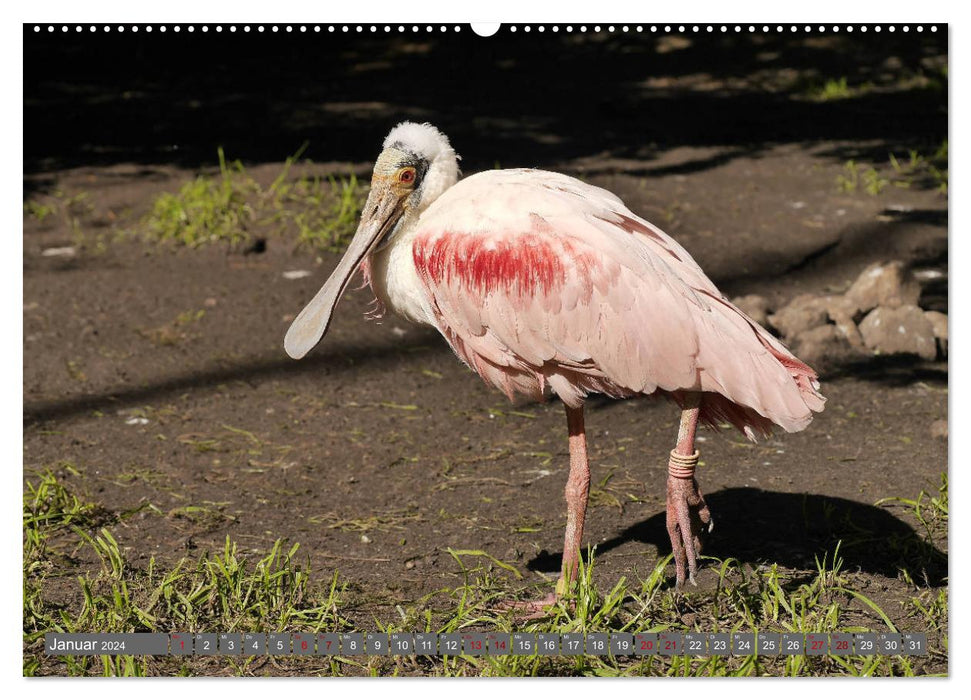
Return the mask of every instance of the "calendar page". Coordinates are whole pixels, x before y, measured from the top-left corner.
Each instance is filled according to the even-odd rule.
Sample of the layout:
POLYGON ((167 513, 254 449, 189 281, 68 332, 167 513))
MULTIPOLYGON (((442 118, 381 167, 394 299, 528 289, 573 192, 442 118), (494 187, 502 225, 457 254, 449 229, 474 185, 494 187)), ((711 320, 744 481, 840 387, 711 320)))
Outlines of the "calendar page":
POLYGON ((620 21, 455 23, 407 22, 305 22, 23 23, 23 252, 10 275, 23 275, 23 672, 24 676, 453 677, 883 677, 948 675, 949 29, 948 23, 788 23, 659 21, 647 5, 620 21))

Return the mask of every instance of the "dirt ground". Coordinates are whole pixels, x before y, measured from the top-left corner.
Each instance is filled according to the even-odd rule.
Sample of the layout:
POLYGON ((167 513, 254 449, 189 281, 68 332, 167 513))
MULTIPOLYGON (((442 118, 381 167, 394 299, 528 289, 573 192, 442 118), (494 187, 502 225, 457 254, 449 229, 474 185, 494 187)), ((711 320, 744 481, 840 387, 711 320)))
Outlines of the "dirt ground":
MULTIPOLYGON (((24 475, 50 467, 71 487, 114 514, 139 511, 112 529, 133 566, 220 549, 228 535, 254 553, 264 553, 278 537, 301 543, 321 581, 337 570, 365 603, 347 614, 365 625, 395 616, 394 605, 455 583, 458 568, 446 549, 481 549, 527 573, 527 583, 555 578, 562 546, 567 448, 565 418, 558 402, 511 406, 459 363, 438 335, 390 316, 378 323, 361 318, 371 299, 368 289, 348 294, 323 345, 300 363, 285 357, 281 341, 289 323, 334 267, 338 255, 295 250, 292 242, 268 237, 265 252, 248 254, 219 245, 190 249, 113 238, 101 248, 87 244, 73 257, 46 257, 41 251, 75 243, 65 217, 37 218, 24 216, 24 475), (309 277, 287 279, 292 270, 310 270, 309 277)), ((880 81, 855 113, 850 102, 812 138, 780 129, 761 141, 759 105, 708 111, 707 120, 753 118, 728 137, 701 142, 660 134, 648 150, 621 152, 623 118, 609 122, 600 148, 595 130, 558 151, 540 139, 522 151, 515 141, 461 129, 451 136, 468 172, 535 156, 536 164, 579 175, 620 195, 631 208, 678 239, 727 295, 762 294, 778 305, 802 292, 843 291, 867 264, 892 258, 947 272, 947 197, 932 187, 887 187, 877 195, 836 186, 853 154, 889 173, 886 156, 946 139, 946 115, 936 111, 923 128, 907 106, 867 127, 832 127, 844 118, 857 125, 885 105, 880 81)), ((946 586, 947 552, 935 550, 923 570, 888 554, 878 543, 918 526, 906 512, 873 505, 881 499, 935 491, 947 466, 947 441, 932 436, 931 423, 948 417, 947 363, 886 358, 840 367, 822 378, 827 406, 806 431, 752 445, 733 432, 702 432, 700 480, 717 524, 706 554, 812 572, 815 557, 843 542, 845 569, 859 574, 870 596, 898 618, 914 587, 898 575, 906 567, 921 588, 946 586)), ((670 549, 664 529, 665 456, 676 440, 678 412, 667 402, 592 400, 588 404, 587 425, 594 486, 585 542, 597 545, 597 584, 608 590, 619 577, 645 575, 670 549)), ((88 237, 137 228, 157 194, 174 191, 197 172, 194 162, 131 149, 109 159, 101 149, 85 164, 82 149, 29 141, 24 200, 87 193, 77 224, 88 237)), ((657 99, 699 101, 773 83, 738 58, 739 87, 726 76, 654 73, 657 99)), ((384 131, 370 126, 404 116, 393 104, 366 106, 368 125, 353 128, 363 137, 328 161, 318 147, 312 169, 366 172, 384 131)), ((236 151, 257 179, 273 177, 290 148, 267 158, 236 151)), ((72 599, 75 571, 50 579, 51 599, 72 599)), ((525 112, 519 137, 554 131, 525 112)), ((826 105, 788 96, 785 109, 820 112, 826 105)), ((502 113, 495 120, 501 135, 517 131, 502 113)), ((869 63, 852 55, 837 77, 869 63)), ((938 291, 928 303, 947 312, 947 298, 938 291)), ((212 163, 214 150, 199 146, 200 162, 212 163)), ((706 570, 699 585, 711 585, 715 574, 706 570)), ((684 60, 704 61, 686 48, 684 60)), ((44 106, 39 96, 27 115, 44 106)))

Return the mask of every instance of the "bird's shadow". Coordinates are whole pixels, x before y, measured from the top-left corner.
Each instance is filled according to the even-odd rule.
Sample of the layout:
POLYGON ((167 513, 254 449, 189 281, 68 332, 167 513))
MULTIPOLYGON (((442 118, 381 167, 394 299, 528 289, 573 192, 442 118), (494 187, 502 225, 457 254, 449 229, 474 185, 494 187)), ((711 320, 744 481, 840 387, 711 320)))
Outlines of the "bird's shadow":
MULTIPOLYGON (((822 561, 824 555, 832 556, 838 546, 844 569, 894 578, 903 568, 915 579, 932 586, 944 585, 948 572, 948 556, 925 540, 911 525, 896 517, 888 509, 830 496, 766 491, 754 488, 731 488, 704 495, 716 524, 705 543, 703 554, 720 559, 733 558, 741 562, 760 563, 767 562, 794 569, 815 569, 817 560, 822 561)), ((639 542, 656 546, 660 554, 670 553, 671 547, 665 525, 665 512, 660 512, 596 545, 596 555, 600 556, 629 542, 639 542)), ((548 553, 544 551, 528 562, 527 567, 535 571, 554 572, 559 570, 562 553, 548 553)))

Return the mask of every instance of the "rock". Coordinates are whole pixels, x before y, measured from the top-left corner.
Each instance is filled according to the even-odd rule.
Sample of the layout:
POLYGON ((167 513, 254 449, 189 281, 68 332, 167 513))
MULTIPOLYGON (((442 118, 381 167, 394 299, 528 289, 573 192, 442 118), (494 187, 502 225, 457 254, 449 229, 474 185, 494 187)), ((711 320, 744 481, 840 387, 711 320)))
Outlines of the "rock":
POLYGON ((931 323, 933 330, 934 337, 937 339, 938 345, 942 355, 946 357, 948 350, 948 315, 937 311, 925 311, 924 315, 931 323))
POLYGON ((73 246, 67 246, 65 247, 57 247, 44 249, 41 254, 43 257, 72 257, 76 255, 76 248, 73 246))
POLYGON ((930 427, 930 433, 932 437, 947 440, 948 436, 948 424, 947 420, 937 420, 932 423, 930 427))
POLYGON ((921 291, 920 284, 901 261, 894 261, 886 263, 878 263, 868 266, 861 274, 845 294, 846 300, 853 304, 856 310, 865 314, 879 306, 893 308, 911 305, 916 307, 921 291))
POLYGON ((768 317, 768 321, 778 330, 783 337, 791 339, 800 333, 813 328, 827 324, 829 316, 822 298, 809 294, 804 294, 796 297, 776 313, 768 317))
POLYGON ((764 327, 768 325, 768 319, 769 303, 767 299, 759 295, 748 295, 732 299, 732 303, 736 306, 757 323, 764 327))
POLYGON ((834 324, 825 324, 799 333, 791 341, 790 348, 799 359, 806 363, 820 374, 824 374, 850 359, 862 356, 861 352, 852 346, 834 324))
POLYGON ((922 285, 929 284, 943 280, 946 276, 944 271, 937 269, 923 269, 919 270, 914 270, 913 273, 914 278, 922 285))
POLYGON ((785 307, 769 318, 770 323, 786 338, 791 340, 807 330, 834 323, 839 332, 851 347, 862 350, 864 344, 853 318, 857 308, 842 296, 817 296, 805 294, 796 297, 785 307))
POLYGON ((852 347, 859 350, 864 349, 864 341, 854 320, 856 309, 855 305, 842 296, 830 296, 824 298, 828 315, 830 319, 836 326, 838 330, 852 347))
POLYGON ((932 360, 936 358, 937 348, 932 324, 923 311, 914 305, 907 305, 896 308, 878 307, 869 313, 858 326, 866 347, 879 354, 915 354, 924 359, 932 360))

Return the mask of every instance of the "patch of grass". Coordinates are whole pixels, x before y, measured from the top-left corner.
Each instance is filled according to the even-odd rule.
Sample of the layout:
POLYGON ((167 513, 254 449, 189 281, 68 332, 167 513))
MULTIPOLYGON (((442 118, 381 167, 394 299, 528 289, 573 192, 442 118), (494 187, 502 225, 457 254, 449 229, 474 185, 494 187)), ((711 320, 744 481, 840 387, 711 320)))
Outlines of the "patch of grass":
POLYGON ((23 206, 24 214, 40 222, 52 217, 62 215, 67 219, 91 213, 94 208, 90 201, 90 194, 84 191, 80 191, 70 195, 58 189, 49 194, 43 195, 39 198, 26 201, 23 206))
MULTIPOLYGON (((48 473, 37 484, 29 484, 24 500, 25 546, 30 546, 33 556, 24 558, 24 675, 154 675, 161 672, 160 666, 169 666, 166 675, 193 674, 191 663, 183 669, 181 661, 132 656, 48 657, 43 651, 44 633, 197 632, 240 632, 289 630, 313 632, 345 628, 347 624, 337 613, 344 590, 335 572, 328 585, 312 587, 309 567, 298 562, 299 545, 288 546, 278 539, 267 554, 255 560, 240 553, 238 546, 227 537, 222 552, 205 553, 196 560, 182 559, 171 568, 160 567, 153 557, 143 570, 131 565, 115 535, 107 529, 87 533, 88 516, 98 508, 74 497, 48 473), (46 552, 40 544, 57 529, 69 528, 75 537, 75 548, 88 548, 101 564, 99 572, 78 574, 76 603, 65 605, 45 599, 45 579, 36 565, 46 552)), ((221 665, 235 662, 237 673, 246 673, 249 666, 266 660, 249 658, 236 661, 224 658, 221 665)))
POLYGON ((935 592, 930 590, 921 591, 918 595, 911 598, 907 605, 919 619, 921 624, 925 625, 927 629, 937 631, 944 635, 946 644, 946 636, 948 632, 949 605, 948 600, 948 589, 945 588, 935 592))
POLYGON ((614 475, 614 469, 610 469, 600 482, 599 482, 590 489, 589 496, 589 502, 590 506, 595 507, 601 506, 616 507, 619 511, 623 512, 623 504, 608 485, 614 475))
POLYGON ((318 177, 311 179, 304 178, 297 182, 288 194, 288 201, 303 204, 303 209, 289 214, 289 218, 296 230, 298 245, 338 252, 344 249, 355 231, 365 197, 356 177, 353 173, 348 179, 337 179, 330 175, 325 182, 318 177))
POLYGON ((156 199, 143 227, 146 238, 160 242, 169 241, 192 247, 221 242, 235 247, 249 240, 253 229, 258 227, 268 229, 273 235, 294 235, 298 245, 330 250, 343 250, 354 230, 367 193, 353 174, 345 178, 304 176, 292 182, 290 171, 306 147, 305 143, 295 154, 287 158, 280 172, 271 185, 264 188, 252 178, 238 160, 228 163, 221 147, 218 151, 219 172, 216 176, 201 175, 182 186, 178 193, 164 193, 156 199))
POLYGON ((890 184, 890 181, 883 177, 872 167, 866 169, 863 173, 863 185, 866 192, 872 196, 876 196, 880 194, 886 186, 890 184))
POLYGON ((448 547, 446 550, 465 572, 465 567, 461 558, 462 556, 481 557, 489 561, 496 566, 514 575, 516 579, 522 580, 523 576, 520 571, 513 566, 496 558, 483 550, 454 550, 448 547))
MULTIPOLYGON (((707 587, 678 593, 669 586, 670 555, 642 573, 620 578, 602 592, 596 584, 595 550, 587 551, 573 589, 540 620, 522 621, 499 607, 504 600, 538 598, 552 589, 553 582, 523 584, 520 570, 484 550, 441 550, 454 560, 457 583, 410 601, 359 591, 352 597, 335 572, 314 585, 309 565, 298 562, 299 547, 277 540, 267 553, 247 555, 228 537, 220 550, 163 566, 153 558, 139 568, 130 561, 121 542, 93 516, 97 508, 76 497, 50 472, 27 485, 24 495, 25 547, 31 531, 33 557, 24 557, 24 675, 140 675, 275 674, 483 676, 908 676, 947 673, 948 590, 924 589, 901 600, 904 615, 877 599, 869 577, 845 569, 840 547, 818 554, 814 571, 785 570, 777 565, 750 566, 734 560, 704 559, 707 587), (219 632, 300 631, 548 633, 637 632, 852 632, 881 631, 926 631, 930 650, 927 656, 645 656, 412 656, 232 658, 50 657, 43 653, 43 632, 219 632), (59 603, 47 598, 46 588, 50 550, 37 544, 56 533, 72 536, 74 548, 94 555, 94 569, 81 570, 76 560, 58 574, 62 586, 74 578, 74 595, 59 603), (366 616, 360 629, 348 619, 355 609, 366 616)), ((905 508, 926 526, 922 536, 932 540, 945 531, 948 506, 946 477, 938 489, 910 499, 886 499, 885 506, 905 508)))
POLYGON ((793 86, 796 96, 816 102, 828 102, 856 98, 869 92, 875 87, 870 81, 851 85, 846 76, 836 78, 830 78, 821 82, 817 79, 799 79, 793 86))
POLYGON ((172 241, 192 247, 222 240, 234 245, 248 239, 247 227, 254 217, 253 207, 247 201, 251 194, 259 192, 259 186, 247 175, 240 161, 227 162, 221 146, 218 150, 219 175, 215 177, 201 175, 182 186, 177 194, 164 193, 156 199, 146 222, 147 234, 150 238, 160 241, 172 241))
POLYGON ((873 196, 877 196, 890 184, 889 180, 881 176, 875 168, 861 166, 851 159, 844 164, 844 173, 837 176, 837 186, 843 192, 850 193, 854 192, 859 188, 873 196))
POLYGON ((811 90, 810 95, 815 101, 830 101, 850 98, 853 93, 848 86, 846 77, 842 77, 836 80, 830 79, 811 90))
MULTIPOLYGON (((595 557, 588 551, 573 592, 550 609, 546 619, 529 622, 518 621, 512 613, 497 612, 500 602, 509 598, 509 583, 497 577, 493 558, 483 558, 480 565, 470 568, 459 558, 461 586, 429 595, 412 608, 399 609, 401 622, 391 627, 403 631, 463 632, 467 631, 568 633, 573 632, 728 632, 747 631, 800 632, 853 632, 896 628, 882 608, 850 585, 838 552, 818 558, 816 573, 784 572, 775 566, 750 569, 733 560, 714 562, 719 581, 716 590, 678 593, 667 587, 665 569, 671 557, 659 562, 642 581, 622 579, 602 595, 594 584, 595 557), (446 609, 428 610, 444 596, 446 609)), ((903 656, 791 657, 742 656, 676 657, 652 656, 495 656, 477 657, 461 654, 428 659, 405 657, 396 662, 400 673, 451 676, 734 676, 914 675, 913 660, 903 656)), ((369 671, 379 674, 389 671, 390 661, 372 661, 369 671)), ((535 585, 521 590, 518 597, 536 597, 535 585)))
MULTIPOLYGON (((82 191, 70 195, 61 190, 55 190, 50 193, 41 195, 37 198, 23 202, 24 215, 40 223, 47 221, 50 224, 59 225, 65 233, 69 234, 71 242, 77 255, 83 251, 99 254, 106 252, 111 236, 103 232, 95 234, 86 231, 82 224, 82 219, 91 215, 96 209, 91 202, 89 193, 82 191)), ((106 215, 109 220, 115 218, 115 213, 109 211, 106 215)))
MULTIPOLYGON (((924 531, 924 541, 931 547, 940 545, 946 547, 947 542, 949 514, 949 487, 948 476, 946 472, 942 472, 940 476, 940 483, 935 494, 922 489, 917 497, 912 499, 899 497, 885 498, 876 502, 875 506, 890 506, 901 507, 906 511, 917 521, 924 531)), ((895 543, 901 548, 911 543, 895 543)))
POLYGON ((880 195, 888 186, 903 188, 918 187, 926 189, 935 189, 946 197, 948 190, 948 143, 946 139, 931 155, 925 156, 914 150, 910 150, 907 156, 898 158, 893 152, 888 155, 891 172, 882 173, 872 166, 864 166, 851 159, 844 164, 843 171, 836 179, 837 186, 841 192, 851 193, 861 190, 872 196, 880 195))
POLYGON ((906 156, 898 159, 893 153, 889 154, 890 164, 895 173, 894 185, 901 187, 915 186, 938 190, 943 196, 948 194, 948 156, 949 148, 948 143, 946 139, 928 156, 921 155, 917 150, 910 150, 906 156))
POLYGON ((49 203, 44 203, 34 200, 28 200, 23 206, 25 215, 33 218, 42 223, 48 217, 56 215, 56 207, 49 203))
MULTIPOLYGON (((95 505, 81 500, 66 488, 52 471, 46 469, 37 480, 26 480, 23 498, 23 535, 25 572, 30 565, 47 555, 48 544, 52 536, 66 529, 81 525, 90 525, 103 517, 104 510, 95 505)), ((65 470, 69 473, 77 475, 78 471, 70 465, 64 465, 65 470)))

